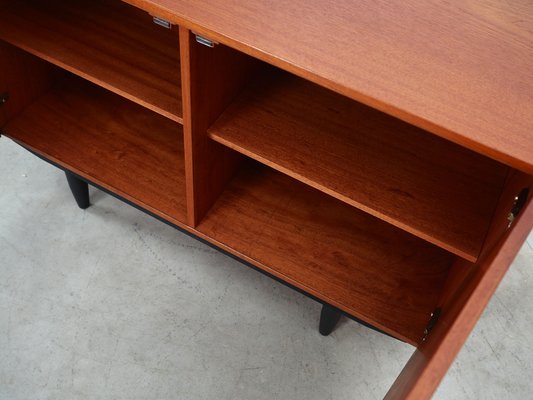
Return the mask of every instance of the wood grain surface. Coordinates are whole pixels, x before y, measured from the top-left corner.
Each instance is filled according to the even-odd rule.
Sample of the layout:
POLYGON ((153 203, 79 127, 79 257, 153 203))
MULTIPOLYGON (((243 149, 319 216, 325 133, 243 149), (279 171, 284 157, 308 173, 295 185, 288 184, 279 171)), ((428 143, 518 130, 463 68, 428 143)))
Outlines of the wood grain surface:
POLYGON ((355 1, 296 0, 288 2, 275 2, 262 0, 126 0, 131 3, 178 22, 189 28, 337 91, 359 101, 529 173, 533 173, 533 146, 532 125, 533 105, 533 3, 529 0, 503 1, 491 0, 457 0, 445 2, 436 0, 411 0, 399 2, 369 0, 355 1))
POLYGON ((182 122, 181 89, 178 27, 169 30, 154 24, 149 14, 116 0, 79 0, 69 1, 49 0, 14 1, 0 10, 0 38, 65 69, 83 77, 178 122, 182 122))
POLYGON ((186 218, 183 146, 183 137, 181 125, 83 80, 75 77, 70 77, 42 97, 5 126, 3 130, 7 136, 64 167, 170 221, 184 222, 186 218))
POLYGON ((274 275, 411 344, 418 344, 436 303, 451 262, 451 254, 280 173, 255 163, 245 163, 197 229, 213 241, 222 243, 274 275))
POLYGON ((268 69, 261 73, 247 89, 209 130, 213 139, 407 231, 471 261, 477 259, 504 183, 508 167, 430 134, 394 118, 287 73, 268 69))

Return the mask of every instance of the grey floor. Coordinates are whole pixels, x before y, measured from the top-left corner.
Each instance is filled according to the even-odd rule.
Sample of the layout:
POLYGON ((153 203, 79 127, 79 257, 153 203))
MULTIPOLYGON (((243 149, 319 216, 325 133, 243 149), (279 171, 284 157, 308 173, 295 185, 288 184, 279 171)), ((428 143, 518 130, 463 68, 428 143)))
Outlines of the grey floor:
MULTIPOLYGON (((29 154, 4 137, 0 142, 0 399, 254 399, 381 399, 411 354, 412 348, 345 319, 331 337, 323 338, 317 333, 317 319, 320 309, 318 304, 99 191, 91 191, 93 206, 83 212, 76 207, 61 172, 29 154)), ((434 398, 438 399, 533 399, 533 301, 533 239, 529 239, 434 398)))

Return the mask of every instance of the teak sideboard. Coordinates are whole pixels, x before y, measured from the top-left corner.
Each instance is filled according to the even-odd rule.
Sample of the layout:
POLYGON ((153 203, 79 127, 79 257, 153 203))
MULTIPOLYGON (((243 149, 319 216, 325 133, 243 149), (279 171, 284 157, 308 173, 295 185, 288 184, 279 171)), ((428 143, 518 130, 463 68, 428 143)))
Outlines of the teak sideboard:
POLYGON ((475 324, 533 226, 533 210, 530 193, 533 171, 533 3, 527 1, 505 2, 481 0, 447 2, 416 0, 397 2, 335 0, 275 2, 263 0, 73 0, 0 0, 0 132, 40 157, 64 170, 79 207, 89 207, 87 184, 94 185, 324 303, 319 326, 322 335, 331 332, 342 313, 415 347, 414 353, 387 394, 388 399, 429 399, 475 324))

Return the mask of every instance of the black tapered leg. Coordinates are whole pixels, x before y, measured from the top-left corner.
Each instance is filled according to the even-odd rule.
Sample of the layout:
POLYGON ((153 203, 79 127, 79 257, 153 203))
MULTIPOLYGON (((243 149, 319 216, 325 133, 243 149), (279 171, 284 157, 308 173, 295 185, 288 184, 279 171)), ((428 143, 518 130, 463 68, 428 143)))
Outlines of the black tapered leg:
POLYGON ((324 336, 328 336, 335 328, 343 312, 335 308, 328 305, 324 304, 321 311, 320 320, 319 330, 320 334, 324 336))
POLYGON ((85 209, 90 206, 89 197, 88 184, 71 173, 67 171, 65 171, 66 176, 68 184, 73 195, 78 205, 81 209, 85 209))

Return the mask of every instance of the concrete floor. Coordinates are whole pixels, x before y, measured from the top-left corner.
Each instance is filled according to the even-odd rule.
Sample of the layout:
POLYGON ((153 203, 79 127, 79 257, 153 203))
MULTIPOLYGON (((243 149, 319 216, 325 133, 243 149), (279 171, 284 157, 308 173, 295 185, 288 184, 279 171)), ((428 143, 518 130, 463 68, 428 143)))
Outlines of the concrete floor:
MULTIPOLYGON (((4 137, 0 143, 0 399, 188 399, 289 399, 294 400, 381 399, 413 351, 411 347, 345 319, 331 337, 323 338, 317 333, 317 322, 320 305, 99 191, 91 190, 93 206, 83 212, 76 207, 62 173, 28 153, 4 137)), ((529 239, 434 398, 438 399, 524 399, 533 397, 533 302, 533 239, 529 239)))

